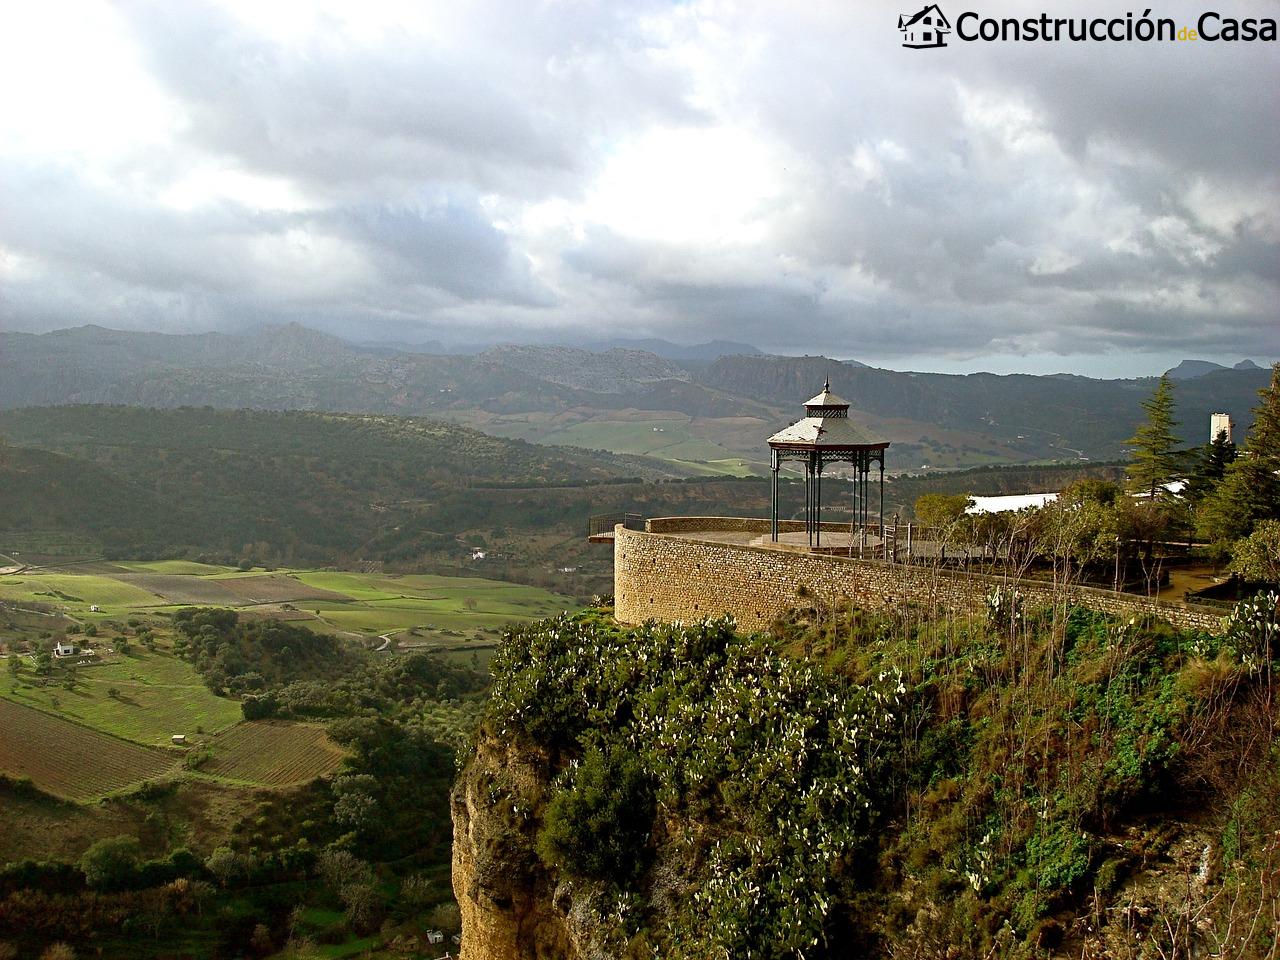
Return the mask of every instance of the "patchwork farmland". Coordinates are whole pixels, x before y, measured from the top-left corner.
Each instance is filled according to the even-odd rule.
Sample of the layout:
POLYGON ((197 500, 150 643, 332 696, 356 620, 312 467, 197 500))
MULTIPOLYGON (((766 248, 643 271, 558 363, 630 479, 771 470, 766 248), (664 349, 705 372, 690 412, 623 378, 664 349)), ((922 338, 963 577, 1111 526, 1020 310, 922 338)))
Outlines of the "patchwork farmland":
POLYGON ((227 607, 295 621, 318 631, 375 640, 389 635, 404 645, 462 649, 492 645, 504 626, 556 614, 573 606, 573 600, 539 588, 476 577, 384 574, 305 570, 241 571, 229 567, 185 561, 94 561, 46 568, 28 568, 0 576, 0 602, 47 605, 86 624, 104 623, 132 616, 164 615, 189 606, 227 607))
POLYGON ((0 773, 28 778, 43 791, 71 800, 91 800, 158 777, 189 777, 230 787, 289 788, 335 772, 345 756, 319 726, 278 721, 243 721, 240 701, 212 692, 190 662, 174 654, 171 615, 184 608, 211 606, 238 610, 242 617, 281 619, 373 649, 428 648, 450 659, 483 662, 507 625, 556 614, 573 606, 573 601, 541 589, 482 578, 293 570, 247 570, 187 561, 91 561, 45 567, 15 566, 0 576, 0 606, 7 626, 0 647, 9 677, 0 682, 0 773), (33 650, 55 631, 95 655, 60 660, 53 675, 39 675, 33 650), (192 774, 184 760, 203 758, 192 774), (172 745, 176 735, 185 737, 186 750, 172 745))
POLYGON ((20 682, 0 684, 0 698, 146 745, 169 747, 173 734, 217 733, 241 721, 241 711, 238 702, 213 694, 188 662, 161 651, 150 652, 136 645, 127 655, 107 656, 104 661, 78 669, 74 686, 20 682))

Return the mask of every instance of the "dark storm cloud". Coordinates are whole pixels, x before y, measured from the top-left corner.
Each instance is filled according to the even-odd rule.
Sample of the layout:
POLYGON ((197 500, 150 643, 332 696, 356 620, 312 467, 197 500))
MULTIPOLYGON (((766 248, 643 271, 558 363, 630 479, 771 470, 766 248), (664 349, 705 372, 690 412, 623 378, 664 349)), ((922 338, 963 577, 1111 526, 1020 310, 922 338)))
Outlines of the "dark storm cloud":
POLYGON ((374 255, 382 278, 389 285, 428 285, 470 300, 498 300, 530 306, 551 306, 553 301, 536 284, 522 261, 513 255, 507 236, 496 229, 476 206, 447 201, 430 204, 365 207, 337 210, 327 220, 339 233, 374 255))

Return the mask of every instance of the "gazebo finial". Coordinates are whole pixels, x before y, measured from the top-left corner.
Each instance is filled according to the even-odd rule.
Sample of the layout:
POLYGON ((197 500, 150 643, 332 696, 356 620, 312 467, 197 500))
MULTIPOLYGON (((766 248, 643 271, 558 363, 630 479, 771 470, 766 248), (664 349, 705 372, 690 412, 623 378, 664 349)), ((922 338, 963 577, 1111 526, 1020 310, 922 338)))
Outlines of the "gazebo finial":
POLYGON ((829 373, 824 380, 824 392, 830 392, 829 373))

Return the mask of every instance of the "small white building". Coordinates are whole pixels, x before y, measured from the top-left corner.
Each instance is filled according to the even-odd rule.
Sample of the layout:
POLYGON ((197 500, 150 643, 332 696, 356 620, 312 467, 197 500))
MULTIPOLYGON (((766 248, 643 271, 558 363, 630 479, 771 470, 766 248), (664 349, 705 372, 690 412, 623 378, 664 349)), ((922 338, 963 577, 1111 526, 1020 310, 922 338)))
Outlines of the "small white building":
POLYGON ((56 657, 67 657, 74 656, 79 652, 76 646, 64 640, 60 640, 54 645, 53 654, 56 657))
POLYGON ((1234 425, 1231 416, 1227 413, 1211 413, 1210 433, 1209 440, 1211 444, 1216 439, 1220 433, 1225 433, 1227 443, 1233 442, 1232 432, 1234 425))
POLYGON ((444 933, 438 930, 427 930, 425 936, 427 943, 433 945, 442 943, 444 940, 444 933))

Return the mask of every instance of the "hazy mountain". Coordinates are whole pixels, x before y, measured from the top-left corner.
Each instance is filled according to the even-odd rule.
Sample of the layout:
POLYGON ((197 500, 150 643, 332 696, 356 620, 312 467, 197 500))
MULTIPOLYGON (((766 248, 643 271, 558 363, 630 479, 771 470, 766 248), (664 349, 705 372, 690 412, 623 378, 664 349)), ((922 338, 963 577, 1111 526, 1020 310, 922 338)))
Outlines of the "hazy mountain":
MULTIPOLYGON (((696 460, 709 443, 733 455, 759 460, 764 437, 799 413, 799 404, 817 391, 826 377, 870 425, 894 439, 897 464, 957 466, 1050 459, 1111 459, 1128 455, 1123 444, 1143 417, 1139 403, 1153 390, 1154 378, 1100 381, 1078 376, 901 373, 822 357, 781 357, 752 354, 725 355, 707 364, 675 360, 632 347, 611 347, 600 352, 561 346, 502 346, 471 356, 376 351, 293 324, 240 334, 166 335, 84 327, 45 334, 0 333, 0 409, 72 403, 107 403, 159 407, 197 406, 438 416, 459 420, 509 436, 570 442, 627 452, 650 452, 654 431, 635 426, 647 420, 682 418, 694 446, 677 447, 674 421, 661 425, 672 449, 666 456, 696 460), (567 425, 598 421, 590 430, 565 433, 567 425), (648 432, 650 446, 635 439, 648 432)), ((1196 377, 1176 381, 1177 415, 1188 442, 1201 442, 1211 412, 1228 412, 1244 429, 1270 372, 1249 363, 1230 369, 1207 363, 1196 377)))
POLYGON ((1216 371, 1231 369, 1239 371, 1254 371, 1263 369, 1252 360, 1246 358, 1229 367, 1210 361, 1189 359, 1184 360, 1175 367, 1166 371, 1165 375, 1175 380, 1185 380, 1194 379, 1216 371))
MULTIPOLYGON (((1139 404, 1153 391, 1156 379, 1100 380, 1071 376, 905 373, 851 365, 820 357, 764 357, 721 357, 697 381, 720 390, 796 407, 829 376, 833 391, 847 399, 856 410, 883 417, 903 418, 955 429, 975 430, 1006 440, 1044 439, 1065 455, 1073 453, 1096 459, 1126 456, 1124 443, 1144 417, 1139 404)), ((1216 369, 1175 387, 1176 414, 1184 437, 1198 444, 1213 411, 1229 412, 1237 424, 1250 425, 1258 391, 1269 383, 1269 371, 1216 369)))
POLYGON ((722 356, 745 355, 762 355, 762 351, 751 345, 732 341, 716 340, 694 345, 684 345, 657 338, 631 339, 626 338, 616 338, 609 340, 585 344, 585 348, 595 351, 604 351, 618 348, 647 351, 665 359, 696 364, 709 363, 722 356))
POLYGON ((422 354, 380 354, 295 323, 244 334, 175 335, 118 331, 89 326, 38 335, 0 332, 0 408, 76 403, 116 403, 164 407, 188 405, 417 414, 437 413, 454 406, 484 403, 501 410, 540 409, 573 401, 573 394, 561 386, 479 358, 422 354))
POLYGON ((1177 366, 1166 371, 1165 375, 1175 380, 1185 380, 1197 378, 1214 371, 1228 369, 1222 365, 1211 361, 1188 359, 1180 362, 1177 366))
POLYGON ((501 364, 552 383, 597 393, 610 394, 631 392, 637 387, 664 380, 689 381, 690 373, 670 360, 645 350, 615 347, 601 352, 562 346, 520 345, 503 345, 483 352, 479 359, 501 364))

